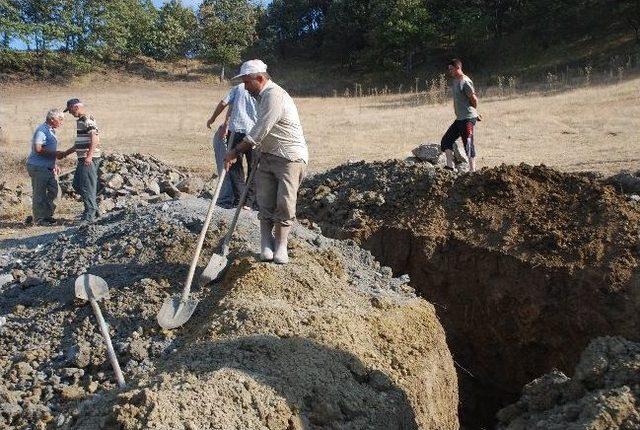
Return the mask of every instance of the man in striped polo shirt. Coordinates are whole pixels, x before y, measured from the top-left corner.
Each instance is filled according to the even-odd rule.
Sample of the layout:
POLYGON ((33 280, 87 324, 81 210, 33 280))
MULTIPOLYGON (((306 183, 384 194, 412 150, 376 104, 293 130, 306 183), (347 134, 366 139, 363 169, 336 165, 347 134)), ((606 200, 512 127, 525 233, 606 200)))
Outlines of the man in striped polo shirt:
POLYGON ((101 151, 97 125, 94 118, 87 112, 85 107, 79 99, 75 98, 67 101, 67 106, 64 112, 68 112, 77 119, 77 132, 74 146, 65 152, 65 156, 70 154, 76 152, 78 158, 78 162, 74 176, 73 185, 74 189, 81 197, 84 204, 84 212, 81 219, 87 222, 94 222, 99 215, 97 201, 98 171, 101 160, 101 151))

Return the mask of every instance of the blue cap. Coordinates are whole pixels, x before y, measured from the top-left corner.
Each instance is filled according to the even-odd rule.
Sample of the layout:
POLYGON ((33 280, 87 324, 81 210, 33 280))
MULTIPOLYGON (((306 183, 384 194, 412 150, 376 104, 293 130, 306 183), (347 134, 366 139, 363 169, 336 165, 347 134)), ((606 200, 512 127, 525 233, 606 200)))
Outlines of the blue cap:
POLYGON ((63 110, 63 112, 68 112, 71 107, 77 104, 81 103, 80 99, 76 98, 71 98, 73 99, 68 100, 66 109, 63 110))

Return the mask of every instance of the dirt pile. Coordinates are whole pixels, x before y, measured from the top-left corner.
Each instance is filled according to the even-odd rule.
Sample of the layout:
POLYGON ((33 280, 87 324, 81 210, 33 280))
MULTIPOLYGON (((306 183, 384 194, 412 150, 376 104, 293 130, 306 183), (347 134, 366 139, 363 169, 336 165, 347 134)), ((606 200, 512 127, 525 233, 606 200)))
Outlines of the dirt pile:
POLYGON ((497 414, 500 422, 499 430, 514 430, 534 428, 557 429, 628 430, 640 428, 640 344, 631 342, 619 337, 604 337, 594 339, 582 354, 571 379, 558 370, 539 378, 526 385, 518 402, 503 409, 497 414))
MULTIPOLYGON (((190 198, 118 212, 93 225, 72 228, 61 233, 29 239, 2 242, 0 273, 11 273, 13 280, 0 288, 0 315, 6 320, 0 328, 0 424, 4 428, 128 428, 309 429, 313 428, 378 429, 400 428, 457 429, 457 380, 443 331, 430 304, 415 295, 406 277, 393 278, 389 269, 380 266, 369 253, 348 242, 331 240, 300 226, 295 229, 291 245, 292 264, 283 266, 257 262, 258 222, 254 213, 243 212, 232 246, 233 262, 222 281, 193 291, 201 301, 193 317, 185 327, 168 333, 158 327, 154 317, 165 297, 180 290, 208 202, 190 198), (101 304, 128 383, 126 390, 117 390, 90 307, 71 297, 75 276, 86 271, 102 276, 110 285, 111 299, 101 304)), ((206 242, 202 265, 206 263, 231 219, 232 211, 220 210, 206 242)))
MULTIPOLYGON (((115 153, 104 156, 98 172, 99 185, 98 192, 98 201, 100 209, 105 213, 116 209, 171 200, 199 196, 205 188, 205 183, 197 177, 190 177, 176 169, 165 164, 153 156, 138 154, 121 154, 115 153)), ((74 172, 68 172, 60 177, 60 187, 64 196, 77 197, 72 187, 74 172)))
POLYGON ((515 400, 521 387, 536 376, 557 368, 568 372, 577 363, 580 351, 592 338, 602 335, 623 335, 633 340, 638 338, 640 319, 637 310, 640 303, 638 262, 640 209, 591 174, 566 174, 541 166, 501 166, 470 175, 459 175, 425 164, 389 161, 378 163, 345 165, 308 179, 301 193, 302 216, 318 224, 326 235, 355 239, 398 274, 408 273, 416 290, 436 306, 455 359, 465 370, 460 372, 463 419, 473 428, 482 424, 491 425, 497 408, 515 400))

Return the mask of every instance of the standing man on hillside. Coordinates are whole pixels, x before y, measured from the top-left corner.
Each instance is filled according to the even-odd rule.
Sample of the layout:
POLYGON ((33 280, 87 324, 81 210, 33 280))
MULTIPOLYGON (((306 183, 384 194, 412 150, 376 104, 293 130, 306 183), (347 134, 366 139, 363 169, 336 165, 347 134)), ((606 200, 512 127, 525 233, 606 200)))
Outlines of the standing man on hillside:
MULTIPOLYGON (((227 148, 233 149, 240 143, 255 124, 257 112, 256 101, 245 88, 244 84, 240 84, 233 87, 225 97, 219 103, 211 118, 206 122, 209 129, 218 115, 228 106, 227 114, 225 120, 218 131, 220 136, 225 136, 227 143, 226 148, 216 148, 216 160, 222 160, 226 151, 222 151, 227 148)), ((237 204, 246 186, 250 186, 245 204, 249 208, 255 204, 255 186, 246 183, 246 179, 251 172, 253 160, 253 152, 250 148, 245 154, 248 168, 246 176, 242 162, 233 164, 229 172, 230 181, 234 196, 233 205, 237 204)), ((220 173, 220 167, 217 172, 220 173)))
POLYGON ((32 202, 33 222, 40 225, 53 225, 57 222, 53 217, 56 206, 55 201, 58 195, 58 182, 56 176, 56 159, 61 157, 63 153, 57 150, 58 142, 55 130, 61 126, 65 115, 58 109, 52 109, 47 113, 45 122, 37 127, 31 141, 31 152, 26 162, 26 167, 32 183, 32 202))
POLYGON ((446 168, 453 170, 454 166, 453 148, 456 140, 461 137, 465 151, 469 160, 469 170, 474 173, 476 169, 475 159, 476 155, 475 145, 473 137, 475 124, 480 120, 477 110, 478 99, 476 95, 473 83, 470 78, 463 73, 462 66, 462 62, 458 59, 453 59, 448 64, 448 74, 452 79, 452 90, 456 119, 441 139, 441 150, 445 152, 446 158, 446 168))
POLYGON ((256 173, 261 239, 261 249, 260 258, 264 261, 272 260, 279 264, 286 264, 289 260, 287 249, 288 238, 296 213, 297 192, 304 175, 308 161, 308 149, 296 106, 288 93, 272 81, 268 73, 266 64, 259 60, 251 60, 242 64, 240 72, 234 79, 241 78, 247 91, 258 100, 257 119, 255 125, 235 148, 230 150, 225 158, 225 166, 230 166, 237 161, 238 155, 252 149, 260 150, 260 162, 256 173))
POLYGON ((63 153, 64 157, 76 151, 78 160, 73 182, 73 186, 76 192, 81 196, 84 206, 84 212, 80 220, 87 222, 94 222, 99 216, 97 201, 98 171, 101 161, 101 152, 99 135, 99 131, 94 117, 87 112, 85 107, 79 99, 74 98, 67 101, 67 108, 62 112, 68 112, 77 119, 76 130, 76 137, 74 146, 63 153))

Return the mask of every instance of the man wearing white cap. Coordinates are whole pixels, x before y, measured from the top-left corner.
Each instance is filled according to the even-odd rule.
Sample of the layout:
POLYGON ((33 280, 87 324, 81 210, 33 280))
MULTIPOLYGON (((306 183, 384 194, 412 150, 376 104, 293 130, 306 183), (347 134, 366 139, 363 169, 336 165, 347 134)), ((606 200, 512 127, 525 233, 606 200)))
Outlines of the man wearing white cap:
POLYGON ((258 106, 256 123, 238 146, 228 152, 225 158, 225 166, 227 170, 237 159, 239 154, 253 148, 260 150, 260 162, 256 173, 257 193, 261 233, 261 251, 260 258, 264 261, 273 261, 280 264, 288 263, 287 244, 288 237, 296 212, 297 190, 304 176, 308 159, 308 151, 297 109, 290 95, 283 89, 272 81, 268 73, 266 64, 259 60, 251 60, 242 64, 240 72, 234 79, 241 78, 247 91, 258 100, 258 106))

